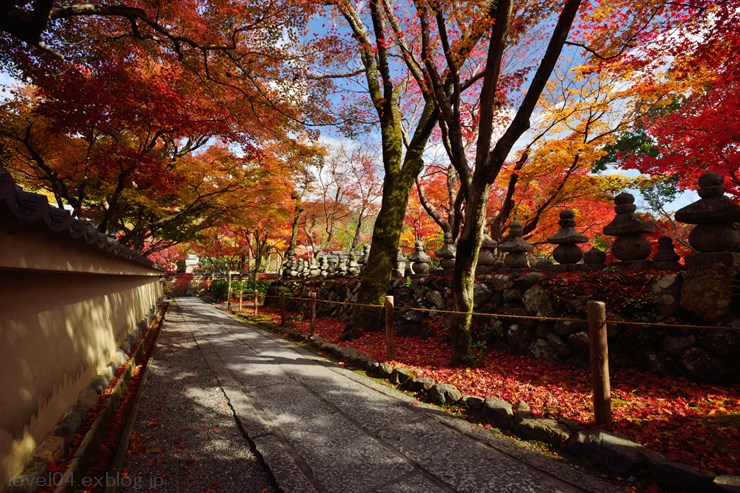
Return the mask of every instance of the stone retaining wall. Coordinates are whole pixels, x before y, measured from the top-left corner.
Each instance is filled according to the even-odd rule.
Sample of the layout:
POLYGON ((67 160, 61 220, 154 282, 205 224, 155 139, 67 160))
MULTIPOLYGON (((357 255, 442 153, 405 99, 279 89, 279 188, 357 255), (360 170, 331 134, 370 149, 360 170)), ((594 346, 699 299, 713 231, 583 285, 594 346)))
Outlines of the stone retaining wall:
MULTIPOLYGON (((666 375, 683 376, 700 381, 730 383, 739 382, 740 333, 722 329, 722 327, 740 329, 739 296, 740 278, 737 270, 715 265, 689 271, 626 272, 617 270, 601 272, 559 273, 532 270, 505 272, 479 277, 475 290, 475 312, 497 315, 474 317, 474 336, 477 343, 533 357, 553 359, 584 367, 588 366, 589 350, 585 310, 586 300, 595 299, 606 302, 609 319, 657 324, 637 327, 612 323, 608 325, 610 363, 615 366, 629 366, 666 375), (659 323, 694 324, 711 327, 705 330, 659 327, 659 323), (539 320, 535 317, 579 319, 584 322, 539 320)), ((453 310, 451 282, 449 276, 431 276, 394 280, 387 294, 394 295, 396 308, 394 321, 397 334, 426 337, 434 330, 428 320, 447 317, 434 310, 453 310), (422 308, 429 311, 407 311, 400 307, 422 308)), ((310 291, 316 291, 319 300, 354 301, 359 287, 358 279, 276 281, 271 285, 266 303, 278 308, 280 292, 290 296, 307 298, 310 291)), ((317 309, 318 316, 332 316, 344 321, 349 319, 350 306, 318 302, 317 309)), ((308 312, 308 302, 287 299, 287 309, 308 312)))

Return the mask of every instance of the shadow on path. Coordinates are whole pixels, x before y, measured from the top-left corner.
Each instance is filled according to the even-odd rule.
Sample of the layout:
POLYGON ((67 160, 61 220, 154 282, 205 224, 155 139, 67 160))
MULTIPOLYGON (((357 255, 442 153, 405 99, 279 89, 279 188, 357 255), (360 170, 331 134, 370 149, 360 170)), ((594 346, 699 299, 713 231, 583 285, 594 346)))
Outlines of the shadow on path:
POLYGON ((254 446, 282 491, 307 492, 545 492, 621 491, 613 486, 565 464, 550 459, 367 379, 250 325, 237 320, 195 298, 180 298, 172 305, 162 333, 136 427, 141 442, 133 442, 129 464, 131 474, 144 479, 161 478, 169 491, 258 491, 271 485, 249 447, 254 446))
POLYGON ((148 365, 148 376, 143 388, 133 433, 129 445, 128 457, 122 469, 127 476, 116 479, 120 486, 120 491, 131 492, 152 491, 177 493, 186 492, 259 492, 274 491, 267 471, 246 442, 215 374, 209 367, 183 315, 183 306, 174 303, 170 307, 161 331, 154 355, 148 365))

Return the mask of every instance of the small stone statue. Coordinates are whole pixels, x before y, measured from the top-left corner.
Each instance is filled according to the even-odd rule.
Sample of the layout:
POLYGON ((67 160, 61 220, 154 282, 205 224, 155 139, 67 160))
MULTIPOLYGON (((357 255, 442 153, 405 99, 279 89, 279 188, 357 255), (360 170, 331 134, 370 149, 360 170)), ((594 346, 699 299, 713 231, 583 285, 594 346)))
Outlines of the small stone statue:
POLYGON ((521 224, 518 220, 514 220, 511 224, 509 229, 509 233, 505 240, 498 248, 504 252, 508 252, 504 259, 505 266, 509 268, 525 268, 529 267, 529 262, 526 254, 533 251, 533 246, 522 239, 523 232, 523 228, 521 224))
POLYGON ((535 263, 534 267, 541 270, 549 270, 553 268, 553 263, 550 259, 546 258, 539 258, 535 263))
POLYGON ((452 236, 450 232, 446 232, 444 236, 444 245, 437 250, 435 254, 440 260, 440 265, 443 270, 447 272, 452 272, 454 269, 456 253, 456 248, 452 239, 452 236))
POLYGON ((315 257, 312 256, 308 265, 308 269, 307 276, 310 277, 316 277, 320 274, 320 269, 317 261, 315 257))
POLYGON ((361 255, 361 258, 357 261, 359 262, 361 271, 364 270, 364 269, 367 264, 369 260, 369 257, 371 246, 370 244, 365 244, 363 247, 363 251, 361 255))
POLYGON ((575 215, 573 211, 566 208, 560 212, 560 218, 558 223, 561 229, 554 235, 547 239, 548 242, 559 245, 553 251, 553 258, 560 264, 569 265, 576 264, 583 258, 583 252, 576 244, 588 242, 588 238, 578 233, 575 228, 575 215))
POLYGON ((340 255, 339 262, 337 269, 337 275, 340 277, 344 277, 346 276, 348 272, 348 268, 347 259, 345 255, 340 255))
POLYGON ((337 276, 338 264, 338 258, 334 255, 330 255, 328 258, 328 263, 329 265, 327 277, 335 277, 337 276))
POLYGON ((602 251, 596 247, 592 247, 583 254, 584 263, 592 269, 602 269, 606 261, 606 254, 602 251))
POLYGON ((320 270, 319 275, 322 277, 327 277, 329 273, 329 269, 330 269, 328 257, 324 256, 321 256, 319 260, 319 268, 320 270))
POLYGON ((645 222, 635 213, 634 196, 624 191, 614 198, 616 216, 603 230, 604 234, 617 237, 612 246, 612 252, 617 259, 624 262, 639 261, 647 259, 651 252, 650 242, 641 235, 655 230, 653 225, 645 222))
POLYGON ((290 256, 285 259, 282 275, 285 278, 293 277, 292 271, 294 270, 293 266, 294 258, 293 256, 290 256))
POLYGON ((405 257, 401 248, 399 248, 397 254, 395 261, 395 265, 394 274, 397 277, 401 278, 405 277, 406 273, 406 264, 407 262, 405 257))
POLYGON ((360 266, 357 260, 358 256, 353 252, 348 252, 349 260, 347 272, 349 276, 357 276, 360 271, 360 266))
POLYGON ((656 268, 665 269, 674 269, 679 267, 678 261, 680 257, 675 251, 672 239, 666 236, 663 236, 658 239, 658 249, 656 254, 653 259, 656 268))
POLYGON ((421 240, 417 240, 415 244, 415 252, 409 257, 409 261, 411 264, 412 273, 415 275, 427 275, 431 268, 431 258, 423 251, 423 244, 421 240))

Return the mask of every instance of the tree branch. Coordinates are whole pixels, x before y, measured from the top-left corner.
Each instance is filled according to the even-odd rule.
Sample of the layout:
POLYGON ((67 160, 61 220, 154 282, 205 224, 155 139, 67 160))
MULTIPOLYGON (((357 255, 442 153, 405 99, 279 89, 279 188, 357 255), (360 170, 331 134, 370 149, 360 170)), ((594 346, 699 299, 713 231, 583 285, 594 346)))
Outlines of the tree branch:
MULTIPOLYGON (((488 183, 492 182, 498 174, 507 156, 518 139, 530 126, 529 120, 560 55, 563 46, 567 38, 581 2, 581 0, 567 0, 559 18, 545 53, 528 89, 523 101, 510 125, 488 156, 484 166, 476 167, 476 172, 480 172, 480 177, 488 183)), ((484 153, 489 150, 479 146, 478 151, 484 153)))

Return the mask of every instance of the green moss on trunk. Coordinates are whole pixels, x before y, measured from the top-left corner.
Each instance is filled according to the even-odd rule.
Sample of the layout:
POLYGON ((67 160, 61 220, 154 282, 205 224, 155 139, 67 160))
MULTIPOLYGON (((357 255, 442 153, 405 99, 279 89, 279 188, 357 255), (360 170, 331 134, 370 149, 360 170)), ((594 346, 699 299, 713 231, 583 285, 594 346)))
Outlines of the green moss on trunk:
POLYGON ((403 222, 411 190, 414 185, 416 176, 423 170, 423 153, 428 139, 436 123, 437 113, 434 104, 428 103, 425 107, 414 135, 404 155, 400 119, 397 109, 391 113, 381 114, 381 131, 383 139, 383 154, 385 173, 381 207, 374 226, 370 253, 365 269, 361 275, 361 284, 357 303, 363 305, 374 305, 373 307, 361 306, 356 307, 342 337, 346 339, 359 337, 361 330, 373 331, 382 330, 384 317, 383 304, 389 287, 403 227, 403 222))
POLYGON ((472 188, 466 211, 465 223, 458 241, 455 268, 453 279, 453 295, 455 303, 455 311, 462 313, 453 317, 451 329, 452 335, 452 363, 460 365, 468 365, 473 361, 472 342, 472 313, 474 306, 475 269, 477 265, 478 257, 483 238, 485 213, 489 189, 488 185, 482 184, 472 188))

